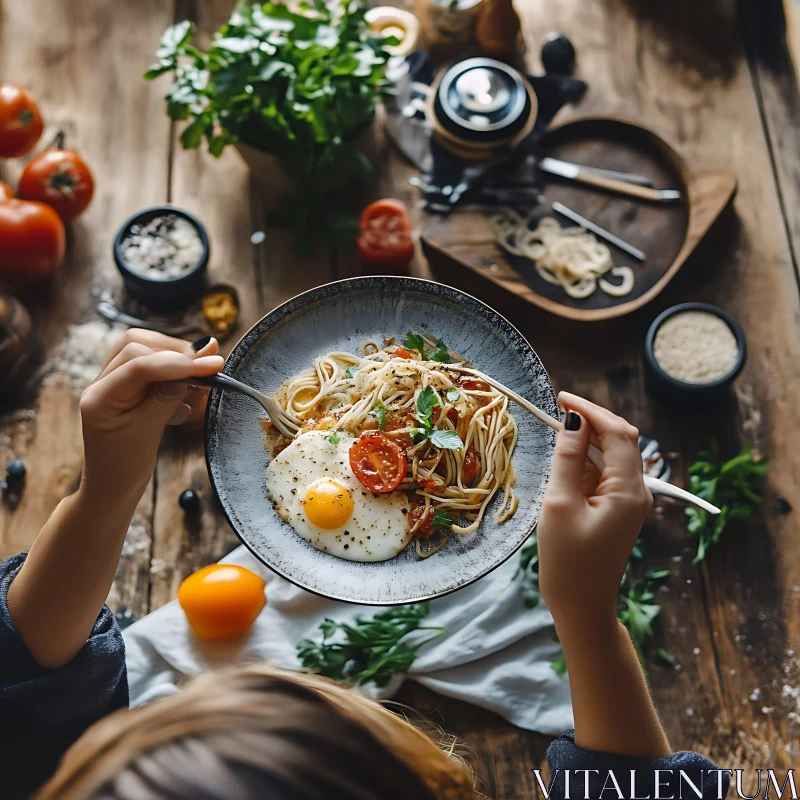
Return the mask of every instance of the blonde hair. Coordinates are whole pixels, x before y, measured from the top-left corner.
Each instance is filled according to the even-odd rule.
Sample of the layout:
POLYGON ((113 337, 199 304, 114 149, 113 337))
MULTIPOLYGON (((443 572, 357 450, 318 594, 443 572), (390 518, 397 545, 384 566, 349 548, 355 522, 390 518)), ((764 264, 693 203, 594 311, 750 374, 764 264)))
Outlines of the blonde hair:
POLYGON ((445 753, 429 736, 383 706, 318 676, 257 664, 209 673, 192 680, 181 693, 133 710, 118 711, 91 727, 68 751, 54 777, 39 791, 38 800, 145 800, 149 798, 231 798, 237 800, 260 798, 319 800, 344 797, 360 800, 411 798, 415 800, 472 800, 478 797, 471 771, 453 752, 445 753))

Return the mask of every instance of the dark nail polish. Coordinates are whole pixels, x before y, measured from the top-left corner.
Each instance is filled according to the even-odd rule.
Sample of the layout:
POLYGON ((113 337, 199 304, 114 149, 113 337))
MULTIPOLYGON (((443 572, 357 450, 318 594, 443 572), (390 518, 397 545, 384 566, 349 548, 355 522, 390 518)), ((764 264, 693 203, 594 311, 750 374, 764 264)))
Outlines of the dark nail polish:
POLYGON ((566 417, 565 424, 565 430, 570 431, 579 431, 581 424, 581 416, 577 413, 573 411, 569 411, 566 417))
POLYGON ((212 336, 205 336, 192 343, 191 347, 196 353, 202 350, 211 340, 212 336))

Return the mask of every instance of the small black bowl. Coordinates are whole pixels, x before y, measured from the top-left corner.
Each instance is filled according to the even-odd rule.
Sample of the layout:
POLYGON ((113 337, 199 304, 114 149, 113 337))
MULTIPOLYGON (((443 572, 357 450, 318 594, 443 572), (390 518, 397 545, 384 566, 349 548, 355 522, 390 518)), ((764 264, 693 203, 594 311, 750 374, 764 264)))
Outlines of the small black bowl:
POLYGON ((195 216, 184 210, 170 205, 163 205, 144 209, 131 216, 120 228, 114 240, 113 249, 114 260, 123 278, 127 291, 133 298, 154 309, 173 310, 190 304, 202 291, 210 253, 209 241, 205 228, 195 216), (198 231, 203 248, 203 253, 199 261, 178 277, 163 279, 148 278, 130 268, 123 257, 122 244, 134 224, 146 224, 157 217, 171 215, 184 218, 198 231))
POLYGON ((660 397, 679 405, 688 406, 700 406, 709 405, 721 399, 731 384, 743 369, 747 358, 746 340, 741 326, 724 310, 709 304, 693 302, 676 305, 663 311, 652 323, 647 334, 645 344, 645 355, 648 383, 652 391, 660 397), (687 311, 700 311, 712 314, 723 320, 734 334, 738 349, 738 357, 734 366, 727 374, 712 382, 699 384, 688 383, 670 376, 658 363, 654 354, 654 344, 657 332, 661 326, 668 318, 687 311))

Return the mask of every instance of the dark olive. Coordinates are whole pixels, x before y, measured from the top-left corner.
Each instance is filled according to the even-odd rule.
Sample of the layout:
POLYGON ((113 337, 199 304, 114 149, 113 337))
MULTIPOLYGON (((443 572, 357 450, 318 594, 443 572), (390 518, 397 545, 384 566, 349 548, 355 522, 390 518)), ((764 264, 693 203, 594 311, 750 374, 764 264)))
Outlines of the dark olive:
POLYGON ((552 33, 547 37, 542 46, 541 53, 541 61, 546 72, 550 72, 567 75, 572 73, 575 67, 576 55, 574 47, 568 38, 561 34, 552 33))
POLYGON ((198 494, 192 489, 188 489, 181 494, 179 500, 180 507, 188 514, 197 515, 200 510, 200 499, 198 494))

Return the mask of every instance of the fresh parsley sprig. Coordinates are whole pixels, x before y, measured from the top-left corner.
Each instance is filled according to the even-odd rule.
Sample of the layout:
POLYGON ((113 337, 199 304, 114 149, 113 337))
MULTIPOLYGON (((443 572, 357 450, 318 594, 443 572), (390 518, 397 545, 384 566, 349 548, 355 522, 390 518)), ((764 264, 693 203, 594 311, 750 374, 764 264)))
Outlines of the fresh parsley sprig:
POLYGON ((617 616, 628 631, 643 667, 645 669, 644 644, 654 635, 652 623, 661 612, 663 606, 653 602, 655 595, 653 589, 653 583, 669 578, 669 569, 661 570, 648 570, 643 577, 634 583, 620 590, 617 616))
POLYGON ((370 619, 357 618, 353 624, 339 623, 327 618, 319 627, 322 637, 319 643, 307 638, 297 644, 297 653, 303 667, 325 676, 349 685, 361 685, 371 682, 380 687, 385 687, 393 675, 407 672, 412 665, 420 648, 438 636, 444 629, 420 624, 429 611, 425 603, 387 609, 370 619), (434 635, 412 643, 404 641, 408 635, 419 631, 435 631, 434 635))
POLYGON ((419 352, 423 360, 434 361, 442 363, 448 363, 451 361, 448 348, 441 340, 437 340, 437 349, 434 351, 427 350, 424 338, 419 334, 414 334, 408 331, 403 342, 403 346, 407 349, 419 352))
POLYGON ((333 445, 337 445, 340 441, 340 437, 337 431, 333 430, 331 434, 327 437, 327 441, 333 445))
POLYGON ((453 524, 453 520, 447 513, 440 509, 435 512, 431 522, 434 527, 444 527, 451 528, 453 524))
POLYGON ((386 418, 387 410, 382 402, 377 401, 368 415, 377 417, 379 429, 383 431, 386 425, 386 418))
POLYGON ((721 513, 715 516, 702 509, 692 507, 684 509, 688 520, 687 529, 690 536, 697 539, 697 552, 693 561, 694 565, 704 559, 710 546, 719 541, 721 534, 730 522, 742 521, 750 517, 755 507, 762 503, 763 499, 759 492, 762 477, 769 468, 768 460, 754 457, 751 446, 744 447, 736 457, 724 462, 720 460, 717 441, 712 441, 708 449, 699 453, 697 461, 689 467, 690 490, 698 496, 716 505, 721 509, 721 513))
POLYGON ((417 419, 421 427, 415 431, 414 437, 416 444, 427 439, 436 447, 443 449, 461 450, 464 446, 460 437, 455 431, 436 428, 433 419, 433 412, 436 407, 440 406, 441 402, 437 393, 431 386, 427 386, 419 394, 417 398, 417 419))
MULTIPOLYGON (((640 539, 634 546, 631 557, 621 581, 618 594, 617 617, 629 632, 642 666, 645 671, 645 644, 654 635, 653 622, 661 612, 662 606, 655 602, 654 584, 669 577, 669 569, 649 570, 638 580, 634 582, 631 577, 631 564, 644 556, 640 539)), ((521 550, 519 567, 513 578, 521 577, 521 591, 525 607, 531 609, 536 608, 540 604, 538 542, 534 533, 529 543, 521 550)), ((563 655, 551 661, 551 667, 558 676, 566 675, 566 663, 563 655)), ((654 655, 661 663, 670 663, 670 655, 661 647, 654 655)))
POLYGON ((345 377, 348 379, 353 379, 356 373, 359 369, 359 365, 352 365, 347 367, 345 371, 345 377))

